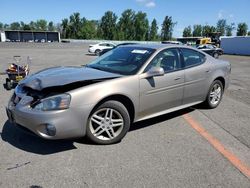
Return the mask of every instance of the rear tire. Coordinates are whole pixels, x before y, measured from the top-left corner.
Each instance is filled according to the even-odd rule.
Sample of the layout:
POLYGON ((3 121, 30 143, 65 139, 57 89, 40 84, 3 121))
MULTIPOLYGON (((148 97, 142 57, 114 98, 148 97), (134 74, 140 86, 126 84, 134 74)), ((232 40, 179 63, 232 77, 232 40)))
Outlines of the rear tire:
POLYGON ((86 136, 93 142, 97 144, 105 145, 108 144, 113 144, 118 142, 121 141, 128 131, 130 127, 130 118, 129 114, 127 110, 123 104, 117 101, 107 101, 96 108, 94 109, 89 117, 88 122, 86 128, 86 136))
POLYGON ((222 99, 223 93, 223 85, 221 81, 219 80, 215 80, 210 87, 209 91, 207 95, 206 100, 204 103, 205 107, 209 109, 212 109, 217 107, 220 103, 222 99))
POLYGON ((98 48, 95 52, 95 55, 100 56, 100 54, 101 50, 99 49, 98 48))

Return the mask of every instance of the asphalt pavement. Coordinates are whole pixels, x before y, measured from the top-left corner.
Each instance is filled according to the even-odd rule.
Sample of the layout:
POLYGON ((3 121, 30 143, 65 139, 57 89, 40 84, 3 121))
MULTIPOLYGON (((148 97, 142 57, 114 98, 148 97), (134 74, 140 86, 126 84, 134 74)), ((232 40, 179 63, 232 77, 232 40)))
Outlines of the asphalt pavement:
MULTIPOLYGON (((250 164, 250 57, 242 56, 223 55, 220 58, 231 62, 232 66, 231 83, 223 98, 222 102, 218 108, 211 110, 204 109, 200 106, 196 106, 183 110, 133 124, 125 138, 118 144, 105 146, 93 145, 85 139, 49 141, 28 134, 9 123, 5 111, 5 107, 13 91, 6 91, 2 86, 5 81, 6 75, 0 75, 0 187, 6 188, 11 187, 50 187, 138 187, 188 187, 192 188, 211 187, 250 188, 250 180, 247 174, 250 164), (188 121, 187 116, 193 121, 188 121)), ((88 44, 64 44, 60 43, 38 44, 0 43, 0 73, 13 61, 13 55, 21 55, 24 61, 27 56, 32 57, 31 74, 44 68, 55 66, 81 66, 97 57, 87 53, 88 44)))

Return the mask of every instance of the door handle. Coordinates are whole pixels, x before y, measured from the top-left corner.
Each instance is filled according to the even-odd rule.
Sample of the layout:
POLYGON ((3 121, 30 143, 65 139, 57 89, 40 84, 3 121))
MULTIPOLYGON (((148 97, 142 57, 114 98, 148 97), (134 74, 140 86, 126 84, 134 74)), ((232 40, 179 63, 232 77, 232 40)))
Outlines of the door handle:
POLYGON ((209 73, 210 71, 211 70, 206 70, 206 73, 209 73))
POLYGON ((182 77, 178 77, 173 80, 180 80, 181 78, 182 77))

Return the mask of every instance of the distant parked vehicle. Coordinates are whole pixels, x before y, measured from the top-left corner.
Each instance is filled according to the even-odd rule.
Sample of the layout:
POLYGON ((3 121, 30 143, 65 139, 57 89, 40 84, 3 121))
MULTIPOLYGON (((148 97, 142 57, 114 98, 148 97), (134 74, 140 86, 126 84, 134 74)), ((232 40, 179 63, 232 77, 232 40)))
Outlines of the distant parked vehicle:
POLYGON ((211 44, 212 43, 212 39, 210 38, 200 38, 202 39, 198 39, 196 42, 197 47, 199 45, 211 44))
POLYGON ((93 54, 94 52, 94 54, 99 56, 99 55, 103 50, 108 49, 113 49, 116 45, 112 43, 108 42, 103 42, 101 43, 95 44, 93 45, 89 45, 89 47, 88 52, 93 54))
POLYGON ((218 57, 219 59, 219 56, 223 54, 223 49, 222 49, 210 44, 204 44, 206 45, 201 45, 197 47, 197 48, 210 55, 217 59, 218 57))
POLYGON ((137 44, 139 43, 128 42, 126 43, 121 43, 117 45, 112 48, 103 49, 99 54, 99 56, 100 56, 111 50, 120 46, 129 45, 137 44))

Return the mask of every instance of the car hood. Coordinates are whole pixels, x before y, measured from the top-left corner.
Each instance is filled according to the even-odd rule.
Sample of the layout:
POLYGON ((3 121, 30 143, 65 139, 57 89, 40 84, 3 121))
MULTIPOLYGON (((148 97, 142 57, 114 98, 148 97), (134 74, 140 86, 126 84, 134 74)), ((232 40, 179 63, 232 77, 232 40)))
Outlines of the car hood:
POLYGON ((29 76, 20 82, 19 83, 20 86, 24 86, 27 87, 40 91, 45 88, 57 86, 61 86, 69 84, 83 81, 109 79, 120 77, 121 77, 121 75, 107 72, 99 70, 86 67, 55 67, 53 68, 46 69, 29 76))

